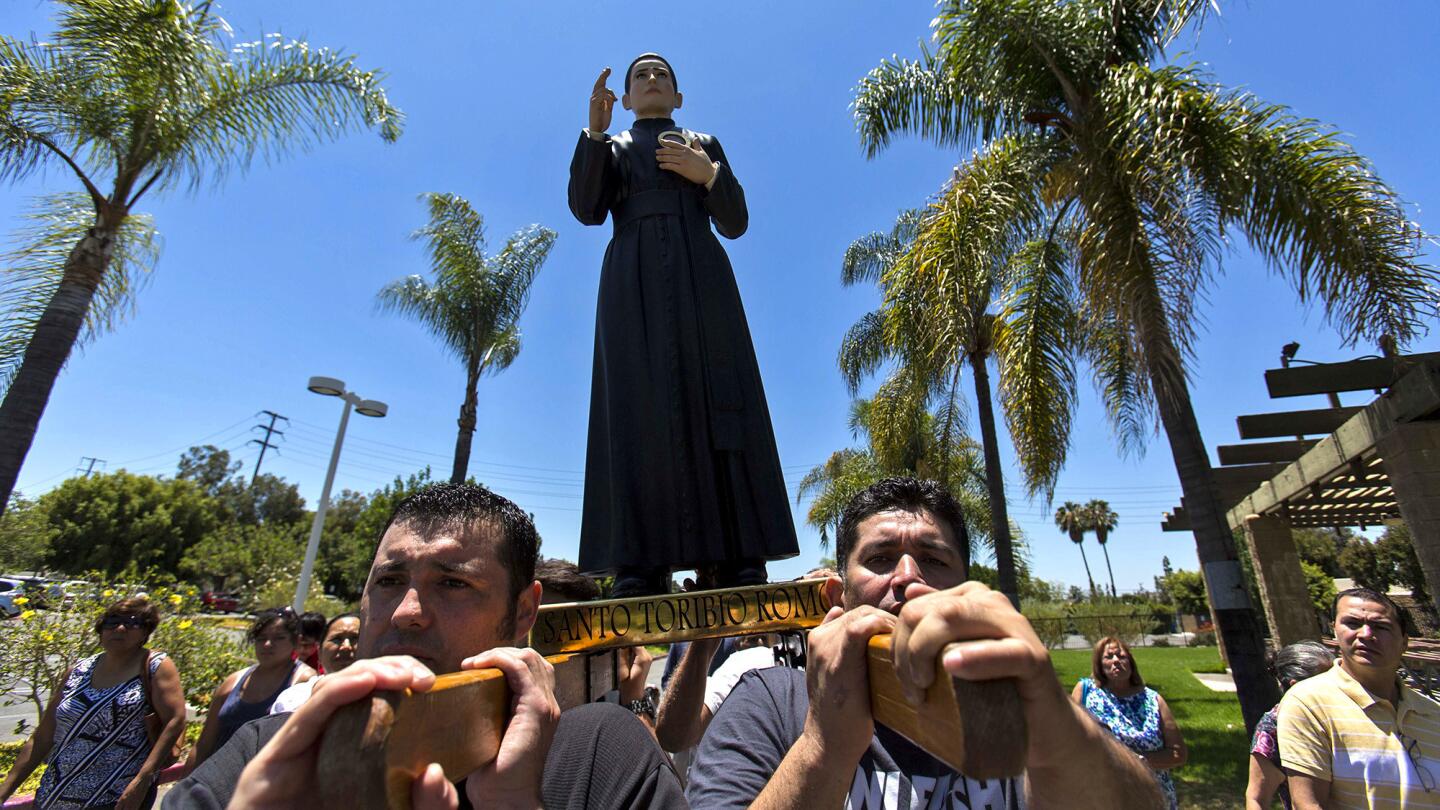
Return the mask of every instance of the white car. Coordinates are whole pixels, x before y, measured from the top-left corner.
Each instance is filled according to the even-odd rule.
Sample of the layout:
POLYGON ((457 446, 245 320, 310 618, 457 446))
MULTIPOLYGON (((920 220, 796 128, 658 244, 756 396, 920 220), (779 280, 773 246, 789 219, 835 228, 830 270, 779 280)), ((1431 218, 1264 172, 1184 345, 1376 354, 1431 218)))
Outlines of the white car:
POLYGON ((15 604, 15 598, 24 595, 23 583, 17 580, 6 578, 0 578, 0 617, 11 618, 22 612, 22 606, 15 604))

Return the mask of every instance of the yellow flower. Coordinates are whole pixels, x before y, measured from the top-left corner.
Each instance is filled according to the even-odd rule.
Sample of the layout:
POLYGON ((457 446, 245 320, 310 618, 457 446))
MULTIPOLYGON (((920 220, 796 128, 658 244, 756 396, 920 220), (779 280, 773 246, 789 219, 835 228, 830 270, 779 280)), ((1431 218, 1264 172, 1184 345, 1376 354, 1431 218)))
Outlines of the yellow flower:
POLYGON ((183 598, 178 594, 172 594, 169 598, 170 603, 175 606, 179 606, 183 602, 183 598))
POLYGON ((106 588, 101 594, 103 598, 108 598, 114 595, 114 590, 106 588))
POLYGON ((178 627, 181 631, 187 629, 193 625, 193 621, 186 619, 178 622, 178 627))
POLYGON ((27 620, 35 616, 36 614, 35 610, 25 610, 20 614, 19 618, 22 620, 27 620))
POLYGON ((45 631, 40 634, 41 639, 46 642, 50 642, 54 640, 55 637, 53 633, 48 631, 45 631))
POLYGON ((14 604, 19 605, 25 605, 30 601, 27 597, 19 596, 13 600, 14 604))

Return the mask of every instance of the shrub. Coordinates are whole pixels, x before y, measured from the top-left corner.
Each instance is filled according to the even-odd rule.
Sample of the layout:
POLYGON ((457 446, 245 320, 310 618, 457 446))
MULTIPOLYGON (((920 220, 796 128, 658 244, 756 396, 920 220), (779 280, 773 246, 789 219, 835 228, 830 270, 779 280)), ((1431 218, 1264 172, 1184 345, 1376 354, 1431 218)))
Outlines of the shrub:
POLYGON ((1189 646, 1196 647, 1213 647, 1217 646, 1216 636, 1213 630, 1207 630, 1194 633, 1189 646))
MULTIPOLYGON (((45 709, 45 695, 55 691, 76 662, 101 651, 92 625, 109 605, 123 598, 144 593, 163 610, 161 622, 146 646, 170 655, 179 670, 186 701, 203 710, 220 679, 246 662, 242 650, 231 634, 190 617, 199 612, 196 590, 187 586, 152 582, 148 585, 121 584, 97 585, 68 594, 63 603, 43 612, 27 608, 0 631, 0 693, 7 694, 5 705, 32 704, 37 724, 45 709)), ((14 733, 23 733, 30 721, 21 719, 14 733)), ((132 573, 124 578, 134 582, 146 579, 132 573)), ((104 581, 92 576, 90 582, 104 581)))
POLYGON ((1027 619, 1041 641, 1050 649, 1057 649, 1063 644, 1068 634, 1068 605, 1060 602, 1022 602, 1022 613, 1027 619))

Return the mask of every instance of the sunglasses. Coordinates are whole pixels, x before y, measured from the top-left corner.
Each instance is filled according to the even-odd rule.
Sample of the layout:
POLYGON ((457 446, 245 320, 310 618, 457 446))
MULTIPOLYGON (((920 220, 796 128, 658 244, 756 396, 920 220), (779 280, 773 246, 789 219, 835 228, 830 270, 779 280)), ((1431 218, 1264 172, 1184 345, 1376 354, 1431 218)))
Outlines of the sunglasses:
POLYGON ((1397 731, 1396 736, 1400 741, 1411 763, 1414 767, 1422 787, 1427 794, 1433 792, 1437 785, 1435 776, 1422 764, 1418 740, 1414 738, 1409 738, 1405 735, 1397 731))
POLYGON ((123 626, 134 628, 141 626, 141 621, 139 617, 132 615, 126 615, 124 616, 108 616, 102 619, 101 624, 102 628, 107 629, 114 629, 123 626))

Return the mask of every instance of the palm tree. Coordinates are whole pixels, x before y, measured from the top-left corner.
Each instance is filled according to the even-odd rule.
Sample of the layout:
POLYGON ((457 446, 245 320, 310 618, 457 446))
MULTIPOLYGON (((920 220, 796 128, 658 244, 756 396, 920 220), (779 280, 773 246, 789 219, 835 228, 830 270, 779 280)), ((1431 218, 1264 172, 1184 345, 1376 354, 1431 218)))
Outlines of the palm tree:
POLYGON ((67 252, 59 281, 25 336, 26 347, 0 404, 0 515, 9 499, 56 380, 87 323, 97 292, 126 286, 112 277, 118 239, 138 202, 151 190, 202 185, 220 179, 229 168, 244 168, 257 153, 269 159, 331 139, 359 127, 375 127, 387 142, 400 135, 401 113, 388 102, 378 72, 357 69, 350 55, 270 35, 260 42, 233 45, 226 22, 211 14, 211 2, 189 5, 179 0, 60 0, 57 30, 46 39, 0 37, 0 178, 18 180, 55 168, 74 176, 92 207, 88 226, 67 252))
POLYGON ((422 195, 429 211, 429 223, 415 232, 414 238, 426 241, 434 282, 415 274, 388 284, 377 295, 379 309, 411 317, 422 324, 465 365, 466 375, 465 395, 460 411, 451 483, 462 483, 466 480, 477 413, 477 391, 479 378, 505 370, 519 354, 521 339, 518 322, 526 306, 532 283, 555 241, 556 232, 535 225, 512 234, 499 254, 486 257, 483 219, 468 201, 454 194, 433 193, 422 195))
POLYGON ((1067 500, 1056 512, 1054 518, 1056 526, 1063 532, 1067 534, 1071 541, 1076 544, 1080 551, 1087 575, 1090 595, 1093 599, 1097 592, 1083 546, 1085 532, 1089 529, 1089 518, 1083 506, 1067 500))
POLYGON ((1235 544, 1226 521, 1188 392, 1185 364, 1198 328, 1197 303, 1213 279, 1229 234, 1242 234, 1252 249, 1292 283, 1301 301, 1315 302, 1347 341, 1410 341, 1434 312, 1436 273, 1421 261, 1420 235, 1390 187, 1332 130, 1247 94, 1224 90, 1194 68, 1160 64, 1165 46, 1211 5, 1200 0, 943 0, 933 27, 933 47, 916 60, 888 59, 861 80, 854 107, 863 144, 873 156, 898 133, 913 132, 944 145, 981 149, 977 159, 1026 167, 1026 180, 996 190, 1020 211, 1044 208, 1060 228, 1021 218, 1012 223, 1016 238, 1069 247, 1065 270, 1083 312, 1085 349, 1123 448, 1140 444, 1157 414, 1173 454, 1199 555, 1211 584, 1228 583, 1211 597, 1249 728, 1276 699, 1275 683, 1264 672, 1261 630, 1243 586, 1235 544))
POLYGON ((862 449, 849 448, 834 452, 826 462, 815 467, 799 482, 796 504, 808 496, 812 498, 806 521, 820 532, 822 550, 828 547, 830 531, 837 531, 845 507, 857 493, 887 476, 908 475, 940 481, 957 500, 969 530, 972 560, 977 547, 994 543, 985 527, 991 524, 985 491, 983 464, 974 442, 960 430, 957 422, 915 408, 915 399, 897 393, 894 379, 869 400, 860 399, 852 403, 850 422, 852 436, 866 444, 862 449))
POLYGON ((840 354, 840 367, 853 396, 863 378, 889 359, 898 359, 914 384, 908 388, 924 403, 939 397, 946 417, 961 420, 959 383, 966 368, 971 372, 982 442, 999 588, 1019 607, 1017 576, 992 399, 989 360, 996 359, 1000 377, 1000 397, 1014 441, 1032 448, 1021 455, 1029 493, 1051 493, 1068 433, 1075 383, 1064 349, 1073 332, 1070 302, 1052 281, 1054 262, 1041 251, 1014 251, 1006 236, 1006 225, 1018 213, 995 194, 994 165, 977 162, 959 171, 928 210, 902 212, 890 234, 872 233, 849 246, 841 273, 844 284, 875 283, 882 293, 882 308, 862 318, 846 335, 840 354))
POLYGON ((1108 554, 1107 544, 1108 534, 1118 525, 1118 514, 1111 509, 1107 501, 1098 499, 1092 499, 1083 506, 1086 515, 1088 528, 1093 532, 1104 553, 1111 586, 1110 591, 1112 597, 1118 595, 1108 554))

